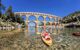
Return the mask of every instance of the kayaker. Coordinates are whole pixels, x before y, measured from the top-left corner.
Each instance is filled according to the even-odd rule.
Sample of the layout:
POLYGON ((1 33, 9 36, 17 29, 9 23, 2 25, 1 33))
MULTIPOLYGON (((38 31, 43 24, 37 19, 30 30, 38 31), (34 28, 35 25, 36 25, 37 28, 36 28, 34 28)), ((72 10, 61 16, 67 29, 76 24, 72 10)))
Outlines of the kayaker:
POLYGON ((49 38, 50 36, 51 35, 47 32, 43 32, 42 35, 45 39, 49 38))

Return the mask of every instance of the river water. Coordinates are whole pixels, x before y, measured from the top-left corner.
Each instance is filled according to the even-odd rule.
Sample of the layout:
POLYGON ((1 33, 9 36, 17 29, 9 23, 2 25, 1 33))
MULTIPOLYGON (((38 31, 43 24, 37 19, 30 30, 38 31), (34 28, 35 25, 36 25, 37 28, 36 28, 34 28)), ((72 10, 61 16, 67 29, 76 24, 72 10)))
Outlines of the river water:
POLYGON ((57 32, 54 32, 57 34, 51 33, 51 38, 53 39, 53 43, 52 46, 46 46, 43 42, 41 38, 40 34, 37 34, 33 32, 26 33, 28 32, 23 31, 18 34, 13 35, 12 37, 6 38, 7 37, 3 38, 0 38, 0 50, 80 50, 80 37, 73 36, 72 33, 75 32, 80 32, 80 28, 63 28, 65 29, 57 30, 57 32))

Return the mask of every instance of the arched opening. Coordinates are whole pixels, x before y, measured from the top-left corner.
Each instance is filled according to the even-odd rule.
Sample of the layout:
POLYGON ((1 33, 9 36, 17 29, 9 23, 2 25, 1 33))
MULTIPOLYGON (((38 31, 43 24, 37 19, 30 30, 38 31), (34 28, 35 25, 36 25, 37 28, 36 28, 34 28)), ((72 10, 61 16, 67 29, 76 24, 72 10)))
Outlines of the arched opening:
POLYGON ((58 22, 58 18, 56 18, 56 22, 58 22))
POLYGON ((46 31, 50 33, 51 33, 51 27, 50 22, 46 22, 46 31))
POLYGON ((42 22, 38 22, 38 26, 44 26, 44 23, 42 22))
POLYGON ((38 32, 41 33, 44 31, 44 27, 43 29, 44 23, 42 22, 38 22, 38 32))
POLYGON ((41 33, 45 30, 44 29, 43 27, 38 27, 38 32, 41 33))
POLYGON ((54 18, 50 18, 50 22, 54 22, 56 20, 54 18))
POLYGON ((32 34, 36 33, 36 23, 34 22, 28 22, 28 33, 32 34))
POLYGON ((46 31, 50 33, 51 33, 51 28, 52 28, 50 24, 51 21, 50 20, 52 19, 47 16, 46 19, 46 31))
POLYGON ((50 22, 50 19, 47 15, 46 20, 48 22, 50 22))
POLYGON ((39 16, 38 20, 40 21, 44 21, 44 20, 43 16, 39 16))
POLYGON ((47 32, 52 33, 51 30, 52 27, 51 26, 47 26, 46 29, 47 32))
POLYGON ((23 15, 22 18, 25 22, 27 18, 26 15, 23 15))
POLYGON ((36 19, 36 17, 32 15, 28 17, 28 20, 31 21, 35 21, 36 19))

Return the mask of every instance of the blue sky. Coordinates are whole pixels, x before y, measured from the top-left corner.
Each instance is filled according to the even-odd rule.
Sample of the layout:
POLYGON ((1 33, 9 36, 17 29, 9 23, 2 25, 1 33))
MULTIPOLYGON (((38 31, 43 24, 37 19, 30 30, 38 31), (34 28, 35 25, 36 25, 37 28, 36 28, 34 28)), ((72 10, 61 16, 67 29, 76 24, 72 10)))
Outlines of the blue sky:
POLYGON ((63 17, 69 14, 69 13, 73 13, 72 12, 80 10, 80 0, 2 0, 2 2, 6 7, 7 9, 11 4, 13 8, 14 13, 15 12, 39 12, 52 14, 58 16, 63 17))

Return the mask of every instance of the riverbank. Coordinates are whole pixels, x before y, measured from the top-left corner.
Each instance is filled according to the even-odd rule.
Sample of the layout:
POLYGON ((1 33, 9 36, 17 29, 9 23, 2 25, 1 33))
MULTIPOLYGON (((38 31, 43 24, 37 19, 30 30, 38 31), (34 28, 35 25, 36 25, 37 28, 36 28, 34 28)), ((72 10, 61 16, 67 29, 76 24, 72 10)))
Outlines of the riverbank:
POLYGON ((4 38, 9 37, 10 37, 16 34, 19 34, 20 30, 16 29, 17 30, 6 31, 8 30, 2 31, 4 30, 0 31, 0 38, 6 37, 4 38))
MULTIPOLYGON (((51 34, 51 36, 53 40, 53 45, 49 47, 44 44, 41 39, 41 36, 36 34, 27 35, 25 38, 25 33, 23 31, 17 32, 14 34, 12 34, 12 36, 0 38, 0 50, 80 50, 80 37, 76 37, 71 35, 71 32, 67 32, 69 31, 67 30, 62 33, 58 35, 55 35, 51 34)), ((65 30, 65 29, 64 28, 64 30, 65 30)), ((70 31, 71 31, 71 30, 70 29, 70 31)))

